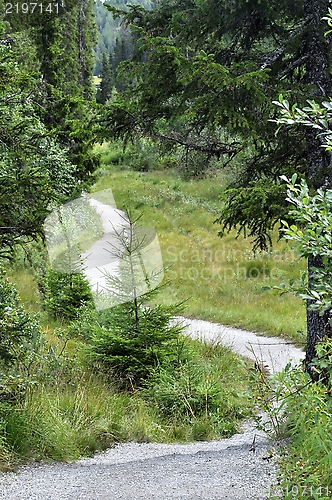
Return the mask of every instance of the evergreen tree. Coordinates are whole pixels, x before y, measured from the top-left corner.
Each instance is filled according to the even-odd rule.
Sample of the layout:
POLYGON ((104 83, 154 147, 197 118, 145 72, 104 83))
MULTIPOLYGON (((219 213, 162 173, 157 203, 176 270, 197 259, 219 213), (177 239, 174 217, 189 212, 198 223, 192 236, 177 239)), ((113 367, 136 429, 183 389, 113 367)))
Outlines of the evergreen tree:
POLYGON ((92 78, 93 66, 94 66, 93 51, 97 38, 96 27, 93 14, 93 0, 78 0, 78 54, 79 72, 78 85, 82 90, 82 94, 85 99, 92 100, 94 94, 92 78))
MULTIPOLYGON (((112 14, 107 10, 104 4, 101 0, 96 0, 93 8, 96 18, 96 22, 98 29, 98 40, 94 50, 95 62, 94 75, 100 75, 102 63, 102 56, 104 52, 109 53, 110 51, 114 51, 116 40, 122 38, 123 28, 120 23, 119 19, 114 18, 112 14)), ((135 3, 147 9, 151 9, 154 3, 150 0, 136 0, 133 2, 130 0, 107 0, 105 4, 114 6, 121 9, 125 9, 127 4, 135 3)))
POLYGON ((93 93, 92 78, 93 56, 93 48, 96 37, 96 30, 92 10, 92 0, 80 0, 73 3, 71 0, 60 16, 48 16, 44 13, 43 22, 33 27, 33 33, 37 47, 41 65, 40 69, 45 83, 52 86, 67 95, 78 95, 91 100, 93 93))
POLYGON ((297 1, 295 7, 285 1, 272 6, 270 2, 206 1, 202 2, 161 2, 158 7, 149 12, 134 5, 128 12, 111 9, 114 15, 119 15, 140 34, 137 56, 126 67, 126 74, 132 73, 136 86, 124 96, 119 96, 120 103, 114 103, 114 113, 110 119, 110 132, 124 136, 140 132, 160 139, 171 147, 177 144, 185 149, 205 153, 207 157, 235 156, 239 150, 243 151, 249 146, 252 160, 249 171, 259 178, 265 168, 272 172, 279 167, 281 159, 287 151, 293 151, 292 164, 296 164, 303 153, 303 140, 296 141, 298 147, 289 147, 295 141, 292 133, 275 138, 273 125, 267 121, 273 114, 272 100, 276 90, 299 90, 294 74, 302 70, 305 61, 293 54, 294 45, 300 46, 302 27, 301 9, 297 1), (241 146, 238 140, 240 134, 242 138, 241 146))
MULTIPOLYGON (((128 80, 121 72, 121 63, 132 59, 134 52, 134 45, 133 38, 128 30, 122 31, 121 38, 117 38, 116 43, 114 49, 114 53, 113 68, 115 75, 115 85, 118 92, 123 92, 128 86, 128 80)), ((131 83, 132 78, 128 79, 131 83)))
POLYGON ((99 319, 90 330, 90 342, 88 346, 88 352, 97 369, 112 375, 121 388, 130 389, 143 385, 152 374, 155 367, 161 366, 166 362, 172 360, 174 344, 183 328, 179 324, 172 322, 172 318, 181 311, 181 303, 174 306, 151 305, 151 300, 161 290, 159 284, 163 275, 162 267, 158 268, 158 262, 150 262, 144 254, 144 249, 151 241, 151 234, 138 224, 141 216, 135 217, 129 212, 125 218, 124 225, 115 231, 115 245, 110 244, 110 254, 119 260, 119 268, 116 274, 105 273, 106 286, 101 293, 95 295, 95 302, 99 311, 98 315, 99 319))
MULTIPOLYGON (((0 77, 1 98, 0 131, 0 186, 1 190, 0 221, 0 255, 10 257, 16 244, 37 238, 43 233, 43 225, 45 218, 54 204, 62 203, 74 196, 78 196, 86 184, 93 180, 92 173, 98 163, 91 152, 95 139, 92 111, 94 104, 87 102, 88 93, 92 94, 91 90, 87 91, 88 80, 82 68, 90 66, 90 88, 92 71, 91 60, 83 65, 79 50, 91 52, 87 43, 79 45, 78 8, 76 0, 67 0, 65 9, 58 13, 44 11, 37 17, 24 15, 24 23, 14 17, 7 20, 0 41, 0 58, 2 71, 0 77)), ((92 26, 91 16, 87 16, 87 29, 92 26)), ((83 4, 88 9, 88 1, 83 4)))
POLYGON ((92 7, 92 0, 69 0, 61 10, 61 15, 48 15, 44 12, 42 18, 42 22, 36 23, 34 18, 30 17, 29 33, 36 45, 42 79, 40 103, 41 118, 49 130, 57 139, 67 151, 70 161, 76 165, 77 180, 82 188, 94 181, 93 173, 98 163, 97 158, 93 155, 92 150, 95 140, 95 129, 93 113, 94 107, 92 100, 94 93, 92 82, 92 68, 93 64, 92 51, 96 27, 93 20, 92 7))
POLYGON ((100 87, 97 92, 96 99, 97 102, 103 104, 111 97, 114 84, 113 67, 113 58, 111 52, 108 59, 106 53, 103 53, 102 69, 101 74, 101 80, 100 87))
POLYGON ((20 45, 21 38, 15 33, 16 41, 9 44, 0 44, 0 64, 2 70, 0 76, 1 99, 0 104, 0 257, 11 257, 16 244, 24 244, 27 240, 38 238, 43 232, 43 223, 52 205, 62 203, 76 192, 76 167, 68 160, 67 151, 51 137, 39 116, 40 80, 36 79, 36 74, 27 72, 25 68, 21 69, 16 60, 22 51, 27 55, 24 45, 20 45))

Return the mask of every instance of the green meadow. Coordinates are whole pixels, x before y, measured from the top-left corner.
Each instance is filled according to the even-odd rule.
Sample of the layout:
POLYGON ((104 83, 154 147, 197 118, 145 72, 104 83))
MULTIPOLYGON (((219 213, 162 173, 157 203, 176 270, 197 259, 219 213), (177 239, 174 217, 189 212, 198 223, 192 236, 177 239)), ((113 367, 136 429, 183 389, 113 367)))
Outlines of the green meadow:
POLYGON ((220 198, 224 185, 222 172, 202 180, 183 181, 175 170, 141 172, 133 171, 110 165, 103 168, 103 174, 93 188, 94 192, 111 188, 118 208, 125 210, 129 208, 137 215, 142 214, 140 221, 142 225, 154 228, 157 233, 164 263, 164 278, 167 284, 159 298, 165 302, 186 301, 185 316, 203 319, 252 330, 269 335, 284 336, 300 342, 304 340, 303 332, 305 327, 305 309, 300 299, 289 294, 280 295, 278 290, 264 290, 263 287, 271 287, 286 283, 292 278, 299 278, 305 269, 305 262, 299 260, 298 256, 290 245, 274 236, 273 248, 267 252, 252 252, 252 241, 233 231, 222 238, 218 237, 219 226, 215 223, 221 203, 220 198))

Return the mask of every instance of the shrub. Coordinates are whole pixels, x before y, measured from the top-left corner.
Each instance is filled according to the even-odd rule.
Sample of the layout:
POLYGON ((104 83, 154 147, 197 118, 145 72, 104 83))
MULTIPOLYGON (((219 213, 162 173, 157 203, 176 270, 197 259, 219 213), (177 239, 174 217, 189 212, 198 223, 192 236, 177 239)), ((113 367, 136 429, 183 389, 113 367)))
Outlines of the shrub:
POLYGON ((288 370, 278 375, 277 395, 279 400, 274 406, 279 409, 279 417, 283 418, 284 424, 291 438, 287 448, 283 449, 280 458, 280 489, 286 500, 290 500, 295 497, 307 500, 315 498, 323 500, 330 498, 332 487, 332 448, 331 443, 332 421, 332 400, 329 394, 329 390, 321 383, 313 383, 309 375, 303 372, 303 368, 288 370))
POLYGON ((239 364, 238 358, 227 348, 216 345, 201 344, 195 341, 184 338, 177 345, 177 350, 171 363, 158 367, 144 389, 144 393, 162 417, 169 421, 173 421, 194 425, 193 434, 196 439, 206 438, 206 432, 210 433, 213 428, 215 435, 230 435, 237 430, 238 420, 251 413, 248 394, 237 392, 236 388, 244 374, 244 370, 239 364))
POLYGON ((179 167, 178 167, 181 177, 185 180, 194 180, 203 179, 209 176, 214 174, 216 169, 217 161, 210 157, 208 154, 195 151, 185 151, 180 158, 178 163, 179 167))
POLYGON ((36 318, 26 312, 20 302, 20 299, 16 287, 6 279, 4 271, 0 271, 0 358, 2 363, 8 366, 23 358, 30 349, 33 339, 39 336, 39 326, 36 318))
POLYGON ((155 169, 157 165, 159 155, 157 150, 155 146, 152 141, 141 139, 132 149, 131 159, 129 164, 131 169, 135 171, 144 172, 155 169))
POLYGON ((44 307, 53 317, 67 321, 73 320, 78 318, 81 310, 86 307, 93 307, 93 298, 89 283, 82 273, 62 273, 52 269, 49 269, 39 283, 39 287, 43 297, 42 303, 44 307))
POLYGON ((90 343, 87 349, 90 358, 94 364, 116 377, 119 387, 128 388, 141 385, 150 376, 152 369, 161 364, 173 353, 172 346, 182 328, 177 325, 172 325, 171 320, 176 311, 175 307, 158 306, 150 308, 144 306, 142 301, 146 299, 146 295, 136 306, 133 302, 128 302, 99 313, 98 322, 91 329, 90 343))
POLYGON ((24 392, 28 384, 32 382, 29 378, 29 367, 35 355, 40 339, 40 329, 39 324, 35 316, 31 316, 22 306, 20 300, 16 287, 5 278, 5 272, 0 270, 0 275, 1 279, 0 284, 0 401, 16 399, 21 396, 24 392))

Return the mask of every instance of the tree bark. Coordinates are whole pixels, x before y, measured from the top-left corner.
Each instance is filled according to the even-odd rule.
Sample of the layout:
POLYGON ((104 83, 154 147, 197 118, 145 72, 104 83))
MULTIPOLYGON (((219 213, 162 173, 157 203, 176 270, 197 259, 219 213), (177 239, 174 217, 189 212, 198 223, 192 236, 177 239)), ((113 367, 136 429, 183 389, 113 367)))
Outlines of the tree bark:
MULTIPOLYGON (((327 99, 331 94, 331 78, 329 72, 330 65, 329 50, 329 43, 325 33, 327 26, 321 18, 328 12, 329 0, 306 0, 304 10, 304 16, 309 19, 304 38, 304 53, 307 57, 306 61, 304 83, 311 86, 312 98, 327 99)), ((332 171, 331 158, 330 154, 321 147, 321 142, 317 136, 317 130, 308 127, 306 130, 307 154, 307 176, 310 183, 316 189, 320 187, 331 185, 332 181, 332 171)))
MULTIPOLYGON (((329 320, 330 316, 328 312, 321 316, 316 311, 310 310, 309 306, 313 301, 308 299, 307 304, 307 342, 305 364, 307 372, 310 374, 312 380, 316 382, 320 379, 324 382, 328 382, 328 376, 324 373, 320 374, 317 370, 315 372, 313 360, 317 355, 316 350, 316 344, 328 337, 332 339, 332 329, 329 320)), ((308 261, 308 274, 309 288, 314 273, 313 269, 323 266, 322 260, 320 256, 309 256, 308 261)))
MULTIPOLYGON (((306 31, 304 39, 304 51, 307 56, 305 79, 305 83, 312 86, 312 98, 328 98, 331 94, 331 79, 329 73, 329 42, 324 33, 328 28, 321 19, 328 13, 329 0, 306 0, 304 6, 304 17, 310 19, 306 31)), ((306 139, 307 179, 312 187, 316 188, 331 186, 332 182, 332 168, 331 155, 321 147, 321 142, 317 136, 317 131, 311 128, 306 128, 306 139)), ((307 343, 305 363, 307 370, 314 381, 318 380, 319 374, 312 369, 312 361, 316 356, 316 343, 327 337, 332 337, 332 329, 328 321, 328 313, 320 317, 317 311, 309 310, 311 301, 307 301, 307 343)), ((309 287, 311 286, 314 269, 323 265, 320 256, 308 256, 308 277, 309 287)))

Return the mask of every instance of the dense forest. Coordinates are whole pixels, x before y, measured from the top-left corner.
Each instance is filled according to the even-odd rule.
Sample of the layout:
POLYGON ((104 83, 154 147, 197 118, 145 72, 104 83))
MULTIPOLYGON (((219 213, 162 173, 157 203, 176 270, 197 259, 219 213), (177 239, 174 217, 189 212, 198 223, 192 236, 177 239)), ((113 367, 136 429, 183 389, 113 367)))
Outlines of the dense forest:
MULTIPOLYGON (((271 255, 278 236, 295 241, 300 255, 308 260, 307 274, 302 274, 300 284, 280 285, 282 292, 291 291, 304 300, 307 322, 305 371, 289 382, 290 392, 297 395, 299 385, 322 393, 317 412, 331 395, 332 284, 331 279, 331 190, 332 186, 331 125, 331 13, 328 0, 187 0, 131 1, 69 0, 64 3, 45 1, 12 5, 0 0, 0 147, 0 438, 0 462, 13 464, 18 457, 69 458, 107 446, 115 439, 146 437, 149 431, 131 433, 110 418, 115 399, 121 407, 121 420, 129 410, 135 421, 150 420, 157 440, 167 431, 170 439, 215 438, 235 432, 239 421, 253 412, 253 398, 247 395, 248 369, 226 350, 180 339, 181 327, 172 323, 172 317, 182 311, 183 301, 175 305, 156 303, 157 290, 101 313, 95 307, 88 282, 83 273, 60 273, 50 267, 45 246, 44 220, 51 211, 102 185, 128 169, 120 184, 131 183, 133 171, 140 183, 153 168, 175 180, 165 192, 171 207, 180 200, 191 205, 202 181, 209 187, 195 202, 208 212, 216 236, 248 237, 254 254, 271 255), (46 398, 73 406, 68 409, 58 408, 58 416, 64 426, 68 416, 74 413, 85 382, 87 402, 97 385, 105 405, 100 414, 86 415, 94 430, 85 434, 79 425, 70 431, 76 447, 67 455, 50 441, 46 398), (5 275, 28 276, 36 297, 37 316, 27 311, 13 283, 5 275), (45 432, 38 434, 38 419, 44 418, 45 432), (220 188, 212 205, 209 192, 220 188), (191 195, 179 194, 184 182, 191 195), (101 77, 97 91, 93 76, 101 77), (46 414, 35 418, 39 406, 46 414), (224 391, 228 383, 234 390, 224 391)), ((163 200, 154 200, 151 186, 136 206, 157 209, 163 200)), ((199 229, 185 228, 186 212, 176 225, 182 237, 199 229)), ((323 449, 321 463, 327 465, 323 449)))
MULTIPOLYGON (((113 15, 105 8, 101 0, 96 0, 93 9, 98 32, 98 37, 97 44, 94 49, 95 64, 94 67, 94 75, 100 75, 102 68, 102 64, 103 54, 106 54, 108 59, 110 52, 114 59, 114 65, 117 66, 121 60, 127 59, 126 55, 132 50, 129 30, 120 25, 120 19, 114 19, 113 15)), ((149 0, 139 0, 135 2, 131 2, 130 0, 112 0, 105 3, 124 10, 126 6, 134 3, 141 6, 146 9, 151 9, 155 3, 149 0)))
MULTIPOLYGON (((2 99, 1 128, 2 186, 4 191, 2 218, 1 252, 9 255, 15 243, 41 234, 41 226, 50 203, 57 203, 80 193, 83 188, 91 184, 97 161, 91 149, 95 141, 95 125, 92 121, 94 105, 94 90, 92 78, 93 57, 92 50, 95 44, 96 34, 92 11, 92 1, 76 2, 63 14, 45 12, 29 15, 9 13, 1 24, 2 40, 1 47, 1 83, 2 99)), ((5 7, 2 1, 1 10, 5 7)))

